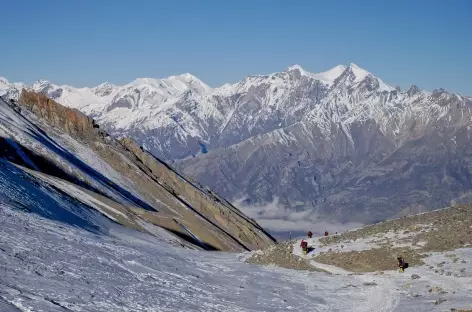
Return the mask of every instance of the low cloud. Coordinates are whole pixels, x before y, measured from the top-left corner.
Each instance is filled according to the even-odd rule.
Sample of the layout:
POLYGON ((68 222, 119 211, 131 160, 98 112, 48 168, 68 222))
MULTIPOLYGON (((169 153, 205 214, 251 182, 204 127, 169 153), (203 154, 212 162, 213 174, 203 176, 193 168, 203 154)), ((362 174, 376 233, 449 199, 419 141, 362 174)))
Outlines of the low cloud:
POLYGON ((240 199, 233 202, 233 204, 244 212, 248 216, 255 219, 262 227, 273 233, 284 233, 291 232, 298 233, 311 231, 316 234, 320 234, 326 231, 331 233, 340 232, 355 228, 361 227, 363 223, 353 222, 344 223, 336 222, 332 222, 321 220, 313 208, 296 211, 288 209, 279 204, 279 199, 275 198, 272 202, 259 205, 243 205, 244 199, 240 199))

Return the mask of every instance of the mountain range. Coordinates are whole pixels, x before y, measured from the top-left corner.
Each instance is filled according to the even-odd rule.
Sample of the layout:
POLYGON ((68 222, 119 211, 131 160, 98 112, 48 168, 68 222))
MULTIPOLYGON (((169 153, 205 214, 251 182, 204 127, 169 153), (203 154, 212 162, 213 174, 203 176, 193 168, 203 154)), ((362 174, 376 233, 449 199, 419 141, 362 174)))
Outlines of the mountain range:
POLYGON ((47 81, 38 81, 34 84, 10 83, 5 79, 0 79, 0 95, 18 100, 22 88, 42 93, 65 106, 77 109, 96 120, 114 137, 131 137, 147 150, 196 180, 213 188, 224 197, 240 204, 245 212, 273 231, 306 230, 321 220, 328 220, 338 228, 347 222, 366 223, 446 206, 453 202, 471 202, 472 172, 472 149, 470 145, 472 98, 440 89, 429 92, 414 86, 405 91, 391 86, 355 64, 339 65, 323 73, 310 73, 297 64, 277 73, 247 77, 237 83, 211 88, 194 76, 187 74, 161 79, 141 78, 121 87, 107 83, 91 88, 76 88, 56 85, 47 81))

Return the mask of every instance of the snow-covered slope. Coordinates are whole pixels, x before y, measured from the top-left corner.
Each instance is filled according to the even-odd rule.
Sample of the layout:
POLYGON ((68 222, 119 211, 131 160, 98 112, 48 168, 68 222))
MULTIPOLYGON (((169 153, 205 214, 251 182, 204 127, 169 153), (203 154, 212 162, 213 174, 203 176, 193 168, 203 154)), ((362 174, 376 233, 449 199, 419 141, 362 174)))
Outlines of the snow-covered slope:
POLYGON ((109 224, 111 235, 98 235, 82 229, 24 211, 25 202, 23 196, 17 196, 15 202, 6 202, 0 196, 0 262, 2 270, 0 277, 0 308, 4 311, 212 311, 325 311, 382 312, 466 310, 472 306, 470 249, 455 250, 455 257, 466 262, 456 261, 442 253, 427 258, 427 265, 436 266, 441 262, 447 271, 461 273, 462 277, 439 275, 426 266, 408 268, 403 275, 393 270, 377 274, 372 273, 356 274, 325 264, 323 268, 334 273, 310 272, 251 265, 242 261, 248 254, 209 253, 175 248, 158 238, 109 224), (413 274, 417 274, 420 279, 412 279, 413 274))
MULTIPOLYGON (((343 289, 353 278, 332 278, 323 274, 312 274, 252 266, 239 262, 235 255, 194 253, 171 248, 151 237, 120 231, 115 231, 115 237, 98 237, 86 232, 17 211, 0 203, 0 262, 4 271, 0 277, 0 302, 13 311, 204 311, 339 311, 352 308, 357 300, 369 300, 368 291, 343 289)), ((355 311, 369 311, 362 308, 355 311)))

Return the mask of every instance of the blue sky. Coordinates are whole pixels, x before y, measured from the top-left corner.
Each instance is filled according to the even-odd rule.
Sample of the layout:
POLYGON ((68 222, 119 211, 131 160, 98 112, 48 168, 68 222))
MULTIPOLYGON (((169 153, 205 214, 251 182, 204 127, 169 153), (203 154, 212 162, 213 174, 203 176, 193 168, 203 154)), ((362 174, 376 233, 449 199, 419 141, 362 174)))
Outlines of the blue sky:
POLYGON ((308 71, 319 72, 340 64, 356 63, 391 84, 406 88, 412 83, 429 90, 441 87, 472 96, 472 0, 436 1, 432 0, 398 1, 302 1, 254 0, 250 1, 188 0, 170 1, 148 0, 74 0, 65 1, 57 0, 0 0, 2 27, 1 32, 0 75, 12 81, 32 82, 38 79, 46 79, 56 83, 77 86, 92 86, 105 81, 120 84, 128 83, 138 77, 162 77, 189 72, 195 75, 211 86, 218 86, 226 82, 235 82, 250 74, 261 74, 280 71, 293 64, 299 64, 308 71))

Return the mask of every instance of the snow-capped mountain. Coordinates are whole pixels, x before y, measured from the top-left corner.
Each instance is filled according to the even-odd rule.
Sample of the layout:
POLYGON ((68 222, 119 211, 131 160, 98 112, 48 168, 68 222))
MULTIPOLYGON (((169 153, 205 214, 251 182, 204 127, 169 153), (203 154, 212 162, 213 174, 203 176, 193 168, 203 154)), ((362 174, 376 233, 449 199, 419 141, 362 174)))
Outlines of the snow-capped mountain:
POLYGON ((352 64, 348 67, 339 65, 323 73, 313 74, 296 65, 289 67, 285 71, 268 75, 250 76, 235 84, 227 84, 219 88, 212 89, 195 77, 189 74, 160 79, 141 78, 123 86, 116 86, 106 83, 93 88, 74 88, 67 86, 58 86, 46 81, 39 81, 29 86, 4 83, 0 88, 0 94, 18 98, 18 90, 24 87, 30 90, 43 93, 62 104, 80 110, 95 119, 112 133, 118 136, 129 135, 136 138, 155 154, 168 160, 180 159, 202 151, 202 144, 207 149, 230 146, 250 137, 292 125, 312 110, 327 95, 329 90, 341 76, 345 75, 345 83, 352 86, 370 82, 372 87, 380 91, 393 89, 363 69, 352 64))
MULTIPOLYGON (((239 82, 212 89, 192 75, 188 74, 161 79, 138 79, 124 86, 116 86, 106 83, 93 88, 74 88, 41 81, 25 88, 42 92, 64 105, 77 109, 94 118, 113 135, 132 137, 155 155, 172 162, 176 161, 181 170, 215 189, 227 198, 244 199, 245 203, 265 203, 278 199, 278 204, 289 211, 302 209, 310 220, 323 216, 333 216, 338 220, 373 221, 394 215, 413 205, 435 208, 449 204, 451 200, 464 201, 470 199, 472 153, 467 143, 471 133, 471 98, 448 92, 442 89, 429 92, 413 86, 405 91, 390 86, 379 78, 354 64, 346 66, 339 65, 323 73, 310 73, 298 65, 291 66, 281 72, 265 75, 249 76, 239 82)), ((22 84, 10 84, 4 81, 0 86, 0 93, 15 97, 22 84)), ((283 211, 276 218, 290 215, 283 211)), ((255 214, 258 219, 266 216, 255 214)))

